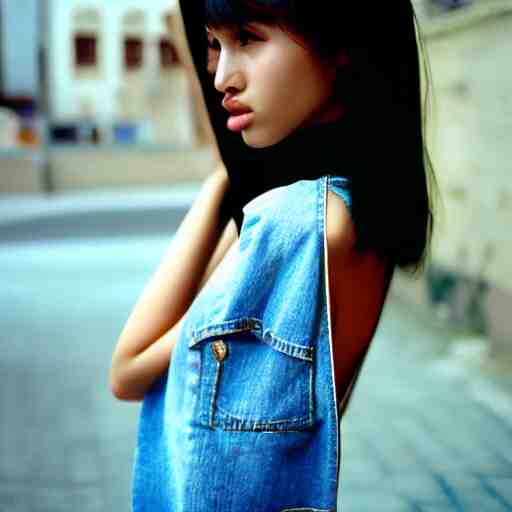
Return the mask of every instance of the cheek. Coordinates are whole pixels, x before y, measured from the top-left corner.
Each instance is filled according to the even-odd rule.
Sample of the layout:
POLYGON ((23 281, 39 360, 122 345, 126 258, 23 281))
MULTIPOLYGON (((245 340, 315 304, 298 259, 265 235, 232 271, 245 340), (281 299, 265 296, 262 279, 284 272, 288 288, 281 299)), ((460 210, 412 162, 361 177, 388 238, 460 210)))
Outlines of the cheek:
MULTIPOLYGON (((268 57, 267 64, 269 71, 275 78, 273 82, 276 86, 283 87, 289 87, 290 84, 298 84, 306 72, 307 74, 309 70, 303 66, 305 62, 296 52, 290 50, 286 51, 276 51, 276 52, 268 57)), ((290 88, 286 93, 290 94, 290 88)))
POLYGON ((265 73, 259 76, 264 77, 262 82, 267 100, 275 104, 286 105, 287 118, 307 115, 318 108, 327 99, 329 92, 329 86, 328 79, 312 61, 301 54, 291 52, 287 55, 279 55, 267 60, 265 67, 265 73))

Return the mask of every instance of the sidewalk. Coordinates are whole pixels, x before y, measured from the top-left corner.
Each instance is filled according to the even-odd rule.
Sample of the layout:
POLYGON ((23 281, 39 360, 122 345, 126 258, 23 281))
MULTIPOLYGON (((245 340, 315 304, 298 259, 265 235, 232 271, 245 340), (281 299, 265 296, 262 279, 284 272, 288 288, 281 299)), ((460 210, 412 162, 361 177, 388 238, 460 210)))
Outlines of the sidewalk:
POLYGON ((146 210, 154 208, 171 208, 183 209, 189 206, 200 189, 201 183, 192 182, 170 186, 104 189, 69 192, 47 196, 39 195, 12 195, 0 197, 0 224, 22 222, 41 217, 57 217, 80 213, 123 211, 127 209, 140 210, 146 210))
POLYGON ((512 511, 512 375, 501 374, 496 363, 482 361, 473 354, 452 350, 457 339, 453 333, 413 313, 408 305, 392 297, 383 316, 347 415, 342 422, 342 470, 340 500, 341 510, 353 512, 365 511, 482 512, 512 511))

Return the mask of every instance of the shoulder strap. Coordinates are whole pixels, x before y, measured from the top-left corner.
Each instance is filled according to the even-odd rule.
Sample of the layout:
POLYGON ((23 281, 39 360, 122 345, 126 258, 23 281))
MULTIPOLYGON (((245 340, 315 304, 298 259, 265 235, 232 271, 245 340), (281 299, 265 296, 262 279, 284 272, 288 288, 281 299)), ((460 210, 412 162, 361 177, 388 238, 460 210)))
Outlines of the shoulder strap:
POLYGON ((328 175, 329 183, 329 189, 341 197, 344 201, 348 209, 351 210, 352 206, 352 202, 349 179, 347 177, 336 175, 328 175))

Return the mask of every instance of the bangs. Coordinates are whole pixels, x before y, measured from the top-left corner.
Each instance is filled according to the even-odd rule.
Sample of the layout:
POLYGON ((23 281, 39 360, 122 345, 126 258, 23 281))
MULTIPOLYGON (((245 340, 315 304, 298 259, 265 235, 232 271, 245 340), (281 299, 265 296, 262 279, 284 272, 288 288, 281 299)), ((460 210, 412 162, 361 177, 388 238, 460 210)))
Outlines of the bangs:
POLYGON ((290 0, 205 0, 205 25, 216 28, 223 26, 241 27, 250 22, 263 22, 277 24, 288 21, 291 12, 290 10, 292 6, 290 0))

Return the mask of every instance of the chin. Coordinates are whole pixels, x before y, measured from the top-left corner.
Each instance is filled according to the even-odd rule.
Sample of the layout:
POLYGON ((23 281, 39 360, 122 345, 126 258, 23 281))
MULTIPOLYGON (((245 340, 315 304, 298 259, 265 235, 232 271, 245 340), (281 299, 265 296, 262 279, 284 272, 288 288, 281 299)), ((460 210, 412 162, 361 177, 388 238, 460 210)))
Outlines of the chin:
POLYGON ((254 131, 249 128, 242 131, 242 137, 246 145, 250 147, 255 149, 259 149, 269 147, 274 145, 286 138, 287 134, 282 134, 280 135, 276 134, 270 135, 272 134, 257 132, 255 129, 254 131))

